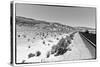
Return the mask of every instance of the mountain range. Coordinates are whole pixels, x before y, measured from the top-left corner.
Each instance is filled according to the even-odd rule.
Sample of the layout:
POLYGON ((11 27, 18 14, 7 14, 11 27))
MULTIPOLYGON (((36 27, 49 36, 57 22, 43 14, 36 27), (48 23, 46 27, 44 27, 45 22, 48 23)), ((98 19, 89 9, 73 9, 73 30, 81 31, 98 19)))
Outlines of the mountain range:
MULTIPOLYGON (((44 29, 55 31, 57 30, 58 31, 63 31, 61 30, 66 31, 66 30, 69 31, 67 30, 72 31, 80 31, 78 32, 82 31, 81 32, 87 31, 86 30, 95 32, 96 30, 97 29, 86 27, 73 27, 68 25, 64 25, 60 23, 55 22, 51 22, 39 20, 29 18, 18 16, 14 17, 16 18, 15 21, 16 19, 16 24, 20 26, 27 26, 31 27, 36 26, 40 26, 44 29)), ((67 24, 67 23, 66 22, 66 24, 67 24)))

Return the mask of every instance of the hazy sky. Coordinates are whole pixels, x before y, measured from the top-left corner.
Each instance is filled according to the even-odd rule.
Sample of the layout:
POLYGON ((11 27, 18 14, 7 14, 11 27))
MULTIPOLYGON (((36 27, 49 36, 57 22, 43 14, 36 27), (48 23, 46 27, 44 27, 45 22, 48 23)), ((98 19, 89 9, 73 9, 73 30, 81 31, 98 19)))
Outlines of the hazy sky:
POLYGON ((91 8, 87 7, 89 8, 83 7, 84 8, 78 7, 64 7, 50 6, 45 6, 41 5, 43 6, 37 5, 23 4, 20 3, 19 5, 17 2, 16 7, 16 16, 21 16, 29 18, 33 18, 34 19, 47 21, 52 22, 58 22, 64 24, 66 24, 71 26, 75 26, 90 27, 95 28, 95 22, 96 24, 95 19, 95 12, 96 12, 95 8, 91 8))

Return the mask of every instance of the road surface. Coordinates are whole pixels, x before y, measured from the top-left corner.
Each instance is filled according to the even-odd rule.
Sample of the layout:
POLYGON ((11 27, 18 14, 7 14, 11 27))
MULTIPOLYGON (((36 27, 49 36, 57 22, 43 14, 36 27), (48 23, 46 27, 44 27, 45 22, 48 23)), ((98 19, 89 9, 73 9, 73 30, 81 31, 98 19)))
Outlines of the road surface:
POLYGON ((81 33, 79 33, 86 46, 89 50, 93 58, 96 58, 96 45, 88 39, 81 33))

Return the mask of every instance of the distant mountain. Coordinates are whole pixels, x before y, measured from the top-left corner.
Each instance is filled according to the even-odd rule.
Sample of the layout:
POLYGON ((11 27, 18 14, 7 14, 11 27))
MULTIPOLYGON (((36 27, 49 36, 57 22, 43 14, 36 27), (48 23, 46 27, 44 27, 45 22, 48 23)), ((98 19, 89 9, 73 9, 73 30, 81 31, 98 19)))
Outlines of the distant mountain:
POLYGON ((49 24, 49 22, 38 20, 33 19, 24 17, 18 16, 16 16, 16 23, 19 24, 25 24, 32 25, 44 23, 45 24, 49 24))
POLYGON ((44 29, 51 30, 56 30, 60 31, 67 30, 73 30, 74 28, 70 26, 65 25, 55 22, 50 22, 38 20, 24 17, 18 16, 16 16, 16 24, 22 26, 40 26, 44 29))
POLYGON ((64 32, 68 31, 66 32, 73 31, 83 32, 87 30, 92 31, 90 30, 95 31, 95 29, 86 27, 73 27, 66 25, 64 25, 60 23, 54 22, 50 22, 38 20, 24 17, 18 16, 17 15, 15 21, 16 19, 16 24, 20 26, 35 26, 39 27, 43 29, 54 31, 66 31, 64 32))

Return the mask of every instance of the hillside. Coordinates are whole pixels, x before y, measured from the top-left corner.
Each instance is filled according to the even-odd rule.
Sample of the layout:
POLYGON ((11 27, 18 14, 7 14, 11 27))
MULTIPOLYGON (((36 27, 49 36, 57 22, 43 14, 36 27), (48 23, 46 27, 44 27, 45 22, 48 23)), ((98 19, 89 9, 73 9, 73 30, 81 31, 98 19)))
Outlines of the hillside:
POLYGON ((86 46, 84 45, 86 45, 82 40, 78 32, 75 27, 67 26, 69 25, 64 25, 60 23, 55 22, 55 23, 33 19, 22 17, 18 17, 17 15, 16 20, 16 42, 17 44, 16 43, 17 50, 16 48, 17 52, 16 55, 17 55, 16 60, 17 58, 17 63, 25 63, 46 62, 54 61, 67 60, 73 60, 88 59, 93 58, 90 52, 86 46))

